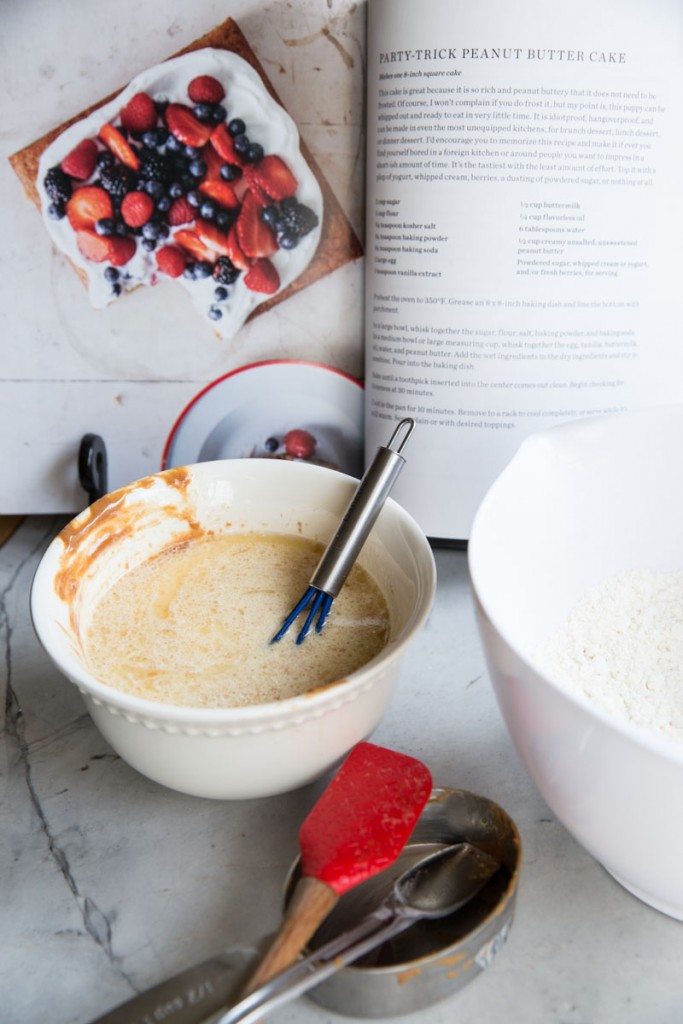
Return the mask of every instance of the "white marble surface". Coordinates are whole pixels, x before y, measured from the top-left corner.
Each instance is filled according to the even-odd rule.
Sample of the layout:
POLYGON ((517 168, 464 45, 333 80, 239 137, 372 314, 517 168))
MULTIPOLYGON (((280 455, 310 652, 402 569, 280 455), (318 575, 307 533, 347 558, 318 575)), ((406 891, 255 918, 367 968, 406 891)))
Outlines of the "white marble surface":
MULTIPOLYGON (((135 993, 224 947, 257 940, 277 925, 283 879, 297 851, 297 828, 322 788, 321 783, 276 799, 229 803, 205 801, 170 792, 139 776, 110 751, 85 712, 80 696, 52 667, 34 639, 28 613, 28 590, 39 556, 61 520, 45 517, 28 519, 0 550, 0 681, 5 699, 0 810, 0 964, 1 1020, 10 1024, 83 1024, 135 993)), ((439 595, 429 623, 410 654, 392 705, 372 739, 425 760, 438 784, 469 789, 497 800, 516 821, 522 836, 524 856, 517 910, 510 938, 491 968, 447 1003, 409 1018, 425 1024, 491 1024, 501 1021, 540 1024, 679 1024, 683 1016, 683 925, 642 904, 624 890, 572 840, 536 793, 508 741, 487 677, 473 615, 464 553, 438 550, 439 595)), ((269 1018, 280 1024, 329 1024, 344 1020, 302 998, 269 1018)))
POLYGON ((2 0, 0 43, 0 218, 4 227, 0 253, 0 304, 3 326, 3 357, 0 363, 0 513, 75 512, 84 497, 77 480, 77 452, 82 435, 91 431, 103 435, 109 453, 110 489, 159 469, 165 440, 182 409, 206 384, 241 365, 272 358, 303 359, 324 363, 358 377, 362 375, 362 259, 346 265, 245 326, 231 342, 220 342, 191 306, 188 296, 170 282, 137 292, 101 312, 90 308, 86 291, 63 256, 54 251, 35 207, 26 199, 6 157, 97 100, 121 88, 138 72, 161 61, 231 16, 238 22, 326 177, 357 235, 363 236, 365 4, 347 0, 296 0, 292 3, 234 0, 228 5, 215 0, 71 0, 2 0))

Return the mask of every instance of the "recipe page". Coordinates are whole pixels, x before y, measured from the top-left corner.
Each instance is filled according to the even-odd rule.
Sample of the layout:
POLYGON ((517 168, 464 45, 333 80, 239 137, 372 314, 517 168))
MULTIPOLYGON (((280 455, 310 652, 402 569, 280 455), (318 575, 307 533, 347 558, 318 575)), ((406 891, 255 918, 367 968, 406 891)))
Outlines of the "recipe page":
POLYGON ((502 0, 426 0, 417 7, 408 0, 369 0, 366 285, 366 432, 368 460, 400 417, 411 414, 418 423, 395 494, 432 538, 465 542, 481 497, 530 432, 577 417, 677 401, 683 398, 683 347, 681 343, 682 206, 681 167, 683 9, 677 0, 592 0, 569 5, 527 0, 512 5, 502 0))

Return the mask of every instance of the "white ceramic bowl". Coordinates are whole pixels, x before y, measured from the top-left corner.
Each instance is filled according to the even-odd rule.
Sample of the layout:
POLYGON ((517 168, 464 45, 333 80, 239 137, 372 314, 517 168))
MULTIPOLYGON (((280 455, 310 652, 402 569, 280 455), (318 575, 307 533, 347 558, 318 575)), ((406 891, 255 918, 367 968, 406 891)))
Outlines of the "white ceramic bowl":
POLYGON ((389 644, 375 659, 337 684, 275 703, 225 709, 194 709, 147 701, 126 694, 95 680, 84 663, 78 632, 79 609, 89 606, 126 568, 131 568, 173 543, 200 530, 297 533, 325 542, 331 537, 358 482, 340 473, 312 465, 273 460, 247 459, 205 463, 156 474, 103 498, 75 519, 50 545, 37 570, 31 591, 31 612, 37 636, 60 670, 79 688, 95 724, 121 757, 143 774, 171 788, 203 797, 234 799, 273 795, 299 787, 320 776, 376 727, 390 699, 406 647, 424 623, 433 602, 436 579, 434 560, 427 539, 412 518, 391 499, 387 501, 358 559, 376 579, 388 601, 392 625, 389 644), (70 576, 58 576, 67 557, 70 576))
POLYGON ((518 753, 546 802, 576 839, 627 889, 649 904, 683 921, 683 744, 611 716, 544 673, 537 665, 536 650, 564 620, 585 591, 627 569, 683 571, 683 474, 681 470, 683 406, 584 419, 539 433, 527 439, 486 495, 475 517, 469 547, 469 563, 480 630, 497 699, 518 753))

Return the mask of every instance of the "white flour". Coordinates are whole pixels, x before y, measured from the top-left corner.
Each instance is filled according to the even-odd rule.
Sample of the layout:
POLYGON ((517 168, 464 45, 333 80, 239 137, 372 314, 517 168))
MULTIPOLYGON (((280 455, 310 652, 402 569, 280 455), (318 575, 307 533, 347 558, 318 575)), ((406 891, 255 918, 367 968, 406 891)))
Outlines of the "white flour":
POLYGON ((563 627, 547 641, 537 653, 538 664, 547 672, 573 690, 582 694, 609 713, 655 732, 683 741, 683 572, 667 573, 634 570, 620 574, 589 591, 574 609, 563 627))

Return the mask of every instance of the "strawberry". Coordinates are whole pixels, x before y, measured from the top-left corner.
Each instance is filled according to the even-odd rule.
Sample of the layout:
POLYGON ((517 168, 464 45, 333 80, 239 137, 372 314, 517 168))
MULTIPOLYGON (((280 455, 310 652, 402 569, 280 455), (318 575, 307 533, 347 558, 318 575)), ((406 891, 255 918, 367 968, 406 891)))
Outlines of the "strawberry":
POLYGON ((208 144, 203 147, 200 158, 205 162, 207 169, 204 180, 213 181, 223 180, 220 174, 220 170, 225 162, 211 144, 208 144))
POLYGON ((196 222, 196 232, 203 244, 210 248, 215 253, 223 255, 229 255, 227 241, 228 237, 227 234, 210 221, 198 218, 196 222))
POLYGON ((114 213, 112 201, 108 193, 102 188, 98 186, 84 186, 73 193, 66 206, 66 212, 70 225, 75 231, 92 228, 98 220, 105 218, 112 218, 114 213))
POLYGON ((226 245, 227 250, 226 254, 237 269, 241 271, 248 270, 251 264, 251 260, 247 258, 240 245, 236 230, 236 224, 233 224, 228 233, 226 245))
POLYGON ((142 92, 134 95, 121 112, 121 123, 127 130, 137 132, 144 132, 156 126, 157 114, 156 109, 153 101, 146 93, 142 92))
POLYGON ((170 132, 182 143, 194 147, 202 147, 207 143, 212 131, 211 125, 200 122, 189 107, 177 103, 168 105, 165 114, 166 124, 170 132))
POLYGON ((189 97, 193 103, 207 103, 214 104, 219 103, 225 96, 225 91, 221 83, 216 79, 208 75, 202 75, 194 78, 190 83, 188 87, 188 93, 189 97))
POLYGON ((89 178, 95 169, 98 151, 95 142, 91 139, 84 139, 61 161, 61 169, 71 177, 81 181, 89 178))
POLYGON ((108 238, 109 248, 109 261, 112 265, 117 267, 122 266, 132 258, 136 250, 136 244, 135 239, 131 236, 114 235, 108 238))
POLYGON ((169 210, 167 217, 169 225, 173 227, 193 221, 195 217, 195 211, 184 195, 174 200, 169 210))
POLYGON ((121 205, 121 216, 125 223, 130 227, 140 227, 146 223, 150 218, 155 208, 153 199, 147 193, 139 191, 131 191, 124 196, 121 205))
POLYGON ((272 199, 278 201, 293 196, 296 192, 298 185, 297 179, 283 160, 275 154, 267 154, 257 163, 247 166, 245 172, 250 183, 254 182, 272 199))
POLYGON ((241 209, 236 222, 237 237, 245 256, 251 259, 256 259, 271 256, 278 250, 278 244, 274 234, 261 218, 261 207, 249 189, 245 194, 241 209))
POLYGON ((181 276, 186 266, 186 258, 182 250, 176 246, 171 245, 167 245, 158 250, 156 254, 156 260, 159 270, 163 273, 173 278, 181 276))
POLYGON ((239 167, 243 166, 243 161, 236 152, 234 148, 233 139, 228 130, 225 124, 221 122, 212 131, 210 137, 211 144, 224 161, 230 163, 239 167))
POLYGON ((204 180, 199 184, 199 190, 214 199, 225 208, 232 209, 238 209, 240 204, 233 188, 228 182, 204 180))
POLYGON ((211 262, 215 261, 216 253, 207 247, 201 239, 196 231, 189 229, 181 229, 176 232, 173 240, 195 260, 211 262))
POLYGON ((104 262, 108 260, 110 251, 109 244, 109 239, 98 235, 96 231, 90 228, 84 228, 76 231, 76 240, 79 251, 90 261, 98 263, 104 262))
POLYGON ((244 276, 244 283, 250 290, 270 295, 274 294, 280 288, 280 279, 277 270, 268 259, 262 258, 255 261, 244 276))
POLYGON ((110 124, 106 124, 99 130, 99 136, 102 141, 117 158, 125 165, 135 170, 139 168, 139 160, 137 154, 128 143, 119 130, 110 124))

